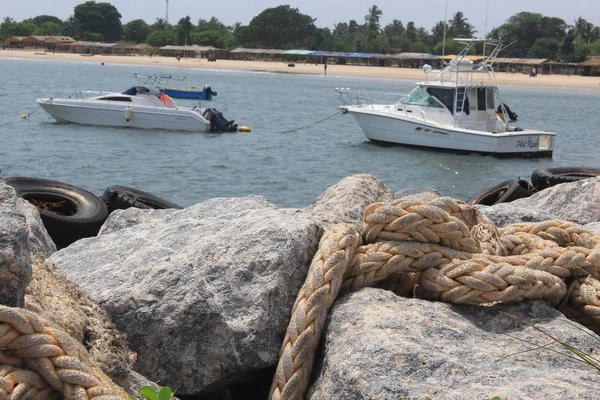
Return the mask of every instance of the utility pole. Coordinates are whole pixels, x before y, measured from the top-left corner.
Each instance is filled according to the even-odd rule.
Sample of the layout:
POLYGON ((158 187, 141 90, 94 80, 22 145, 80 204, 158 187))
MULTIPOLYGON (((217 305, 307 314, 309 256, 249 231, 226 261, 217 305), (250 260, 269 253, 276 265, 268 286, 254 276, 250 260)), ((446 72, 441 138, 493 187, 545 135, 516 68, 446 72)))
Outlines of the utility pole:
POLYGON ((169 0, 166 0, 166 14, 165 23, 168 23, 168 4, 169 0))

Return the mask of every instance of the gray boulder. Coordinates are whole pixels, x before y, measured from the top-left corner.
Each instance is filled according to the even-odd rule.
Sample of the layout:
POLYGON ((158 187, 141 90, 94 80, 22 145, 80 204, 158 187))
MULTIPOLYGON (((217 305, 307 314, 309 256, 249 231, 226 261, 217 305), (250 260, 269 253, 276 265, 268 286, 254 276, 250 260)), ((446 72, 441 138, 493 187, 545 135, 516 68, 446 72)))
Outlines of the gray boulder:
POLYGON ((153 221, 159 218, 170 214, 177 211, 177 209, 142 209, 131 207, 124 210, 116 210, 112 212, 99 230, 98 235, 101 235, 110 233, 146 222, 153 221))
POLYGON ((510 203, 515 206, 536 210, 554 215, 559 219, 567 220, 582 224, 600 221, 600 177, 581 180, 570 183, 564 183, 543 190, 527 198, 516 200, 510 203))
POLYGON ((383 201, 392 201, 394 197, 392 192, 380 179, 368 174, 360 174, 344 178, 338 183, 330 187, 317 198, 314 203, 302 210, 313 215, 319 220, 323 227, 327 228, 342 222, 361 225, 365 208, 373 203, 383 201))
POLYGON ((419 200, 426 201, 431 200, 435 198, 440 197, 440 193, 436 189, 430 188, 407 188, 396 192, 393 194, 394 200, 402 198, 407 199, 419 200))
POLYGON ((525 222, 539 222, 547 220, 552 220, 559 219, 558 217, 552 214, 532 208, 528 208, 524 206, 517 206, 515 201, 508 203, 500 203, 492 206, 480 205, 476 206, 482 214, 486 215, 496 226, 501 227, 511 224, 525 222))
POLYGON ((304 281, 307 269, 318 245, 319 229, 314 221, 301 213, 293 215, 281 211, 261 198, 217 198, 174 212, 148 219, 143 223, 92 238, 83 239, 54 254, 47 262, 90 293, 105 309, 122 332, 126 333, 130 346, 138 355, 136 370, 151 379, 172 387, 179 394, 194 394, 212 391, 238 380, 246 379, 275 364, 296 294, 304 281))
POLYGON ((56 251, 56 247, 48 235, 44 227, 36 208, 27 201, 17 197, 13 188, 5 183, 0 174, 0 304, 16 307, 23 307, 25 290, 32 276, 32 256, 46 257, 56 251))
POLYGON ((509 314, 525 321, 545 319, 535 324, 545 331, 575 347, 598 357, 598 337, 585 328, 573 327, 563 315, 545 303, 539 301, 527 302, 514 305, 473 306, 457 305, 398 297, 391 292, 369 288, 339 299, 333 307, 313 375, 314 380, 306 398, 311 400, 360 399, 489 399, 495 396, 505 399, 593 399, 598 397, 597 369, 571 358, 572 354, 556 343, 548 347, 568 355, 561 355, 545 349, 530 350, 536 345, 524 343, 544 344, 552 342, 547 336, 509 316, 509 314))
POLYGON ((594 223, 589 223, 584 225, 583 228, 596 234, 596 235, 600 235, 600 222, 592 222, 594 223))

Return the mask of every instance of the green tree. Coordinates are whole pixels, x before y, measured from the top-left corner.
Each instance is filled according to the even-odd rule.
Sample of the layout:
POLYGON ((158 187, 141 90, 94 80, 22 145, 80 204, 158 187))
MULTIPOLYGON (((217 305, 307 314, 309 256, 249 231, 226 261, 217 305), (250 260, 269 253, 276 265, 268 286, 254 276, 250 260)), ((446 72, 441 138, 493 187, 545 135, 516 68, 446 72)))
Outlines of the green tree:
POLYGON ((70 16, 68 19, 63 22, 63 35, 69 36, 75 38, 79 38, 81 31, 80 27, 74 16, 70 16))
POLYGON ((184 45, 191 42, 191 34, 193 29, 193 25, 189 16, 180 19, 175 27, 177 42, 178 45, 184 45))
POLYGON ((162 30, 156 30, 149 34, 145 42, 156 47, 160 47, 174 44, 176 40, 175 34, 169 30, 164 29, 162 30))
POLYGON ((458 42, 451 38, 446 39, 445 47, 443 41, 438 42, 433 48, 433 54, 441 55, 444 49, 446 55, 458 54, 466 46, 458 42))
POLYGON ((566 23, 562 20, 558 18, 549 18, 537 13, 525 12, 521 12, 510 17, 505 24, 493 29, 490 33, 489 37, 494 38, 501 38, 504 43, 514 43, 503 52, 504 57, 527 57, 536 40, 544 37, 554 39, 560 43, 566 34, 566 23))
POLYGON ((444 21, 438 21, 431 30, 432 42, 436 44, 441 43, 444 39, 444 31, 447 27, 444 21))
POLYGON ((556 59, 560 47, 560 43, 556 39, 552 38, 543 37, 535 40, 535 41, 529 52, 528 57, 533 58, 537 58, 556 59))
POLYGON ((379 21, 383 13, 381 9, 379 9, 377 5, 373 5, 373 6, 369 8, 368 13, 364 18, 365 22, 367 26, 367 31, 372 35, 379 33, 380 29, 379 21))
POLYGON ((48 22, 44 22, 40 25, 34 30, 33 35, 48 36, 54 36, 61 35, 63 30, 62 25, 54 22, 46 21, 48 22))
POLYGON ((407 39, 409 42, 413 42, 417 41, 417 29, 414 22, 412 21, 411 21, 407 23, 406 30, 406 35, 407 39))
POLYGON ((141 43, 145 42, 150 30, 149 26, 144 20, 140 19, 136 19, 131 21, 124 25, 123 30, 124 34, 123 39, 130 42, 141 43))
POLYGON ((212 30, 211 31, 193 32, 191 38, 194 44, 197 44, 207 46, 212 46, 216 47, 221 48, 225 47, 226 38, 221 32, 212 30))
POLYGON ((24 21, 17 23, 12 26, 12 31, 10 35, 15 36, 27 36, 32 35, 35 30, 38 27, 30 20, 24 20, 24 21))
POLYGON ((10 17, 5 17, 0 25, 0 39, 4 40, 5 39, 10 36, 13 36, 13 32, 16 25, 16 22, 10 17))
POLYGON ((297 8, 292 8, 288 5, 282 5, 280 6, 266 9, 258 15, 252 19, 248 26, 247 37, 248 45, 254 47, 288 49, 297 48, 307 48, 313 35, 315 34, 316 30, 314 23, 315 19, 307 15, 300 13, 297 8))
POLYGON ((81 31, 85 32, 100 33, 106 41, 111 42, 117 41, 121 39, 123 31, 121 20, 121 15, 117 9, 111 3, 97 3, 94 1, 88 1, 78 5, 74 9, 74 17, 78 24, 81 31))
POLYGON ((41 15, 33 18, 32 17, 32 21, 38 26, 41 26, 43 23, 48 22, 52 22, 62 26, 63 23, 64 22, 57 17, 48 15, 41 15))
POLYGON ((589 45, 589 54, 594 55, 600 55, 600 39, 598 39, 589 45))
POLYGON ((151 30, 166 30, 169 28, 169 24, 168 23, 165 19, 161 18, 156 18, 155 22, 154 23, 151 27, 151 30))
POLYGON ((448 22, 447 33, 450 37, 455 38, 472 38, 476 32, 473 27, 464 16, 462 12, 459 11, 454 14, 452 19, 448 22))
POLYGON ((80 40, 83 41, 98 42, 102 42, 105 40, 104 39, 101 33, 95 32, 86 31, 81 34, 81 36, 80 40))
POLYGON ((348 24, 349 33, 356 33, 360 32, 360 25, 354 20, 350 20, 348 24))

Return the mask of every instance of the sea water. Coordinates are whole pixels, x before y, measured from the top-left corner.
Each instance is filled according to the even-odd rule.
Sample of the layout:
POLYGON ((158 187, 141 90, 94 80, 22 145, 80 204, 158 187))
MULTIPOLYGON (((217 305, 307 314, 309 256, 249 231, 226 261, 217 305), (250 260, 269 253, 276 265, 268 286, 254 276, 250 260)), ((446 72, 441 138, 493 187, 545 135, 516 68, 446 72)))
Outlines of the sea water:
MULTIPOLYGON (((414 82, 404 80, 335 76, 335 66, 330 66, 327 76, 173 68, 107 64, 98 56, 79 63, 44 60, 0 59, 0 104, 0 169, 4 176, 25 176, 52 179, 80 186, 100 196, 108 185, 122 185, 137 188, 184 206, 189 206, 213 197, 260 195, 279 207, 306 207, 330 186, 351 175, 365 173, 374 175, 395 191, 406 188, 427 187, 436 189, 443 195, 465 200, 481 189, 519 176, 529 181, 535 168, 578 166, 600 167, 597 135, 600 129, 600 89, 582 89, 514 86, 501 87, 502 99, 520 116, 516 126, 557 132, 553 158, 539 159, 502 159, 474 154, 463 155, 398 147, 384 147, 369 143, 351 115, 338 115, 340 102, 334 87, 348 87, 391 102, 412 89, 414 82), (253 129, 250 133, 212 134, 88 126, 56 122, 35 104, 41 89, 68 89, 122 91, 136 84, 134 72, 142 74, 163 73, 187 76, 181 87, 209 85, 219 93, 212 102, 202 102, 202 107, 218 108, 225 117, 253 129), (34 113, 24 121, 20 115, 34 113)), ((197 105, 196 101, 175 99, 180 105, 197 105)))

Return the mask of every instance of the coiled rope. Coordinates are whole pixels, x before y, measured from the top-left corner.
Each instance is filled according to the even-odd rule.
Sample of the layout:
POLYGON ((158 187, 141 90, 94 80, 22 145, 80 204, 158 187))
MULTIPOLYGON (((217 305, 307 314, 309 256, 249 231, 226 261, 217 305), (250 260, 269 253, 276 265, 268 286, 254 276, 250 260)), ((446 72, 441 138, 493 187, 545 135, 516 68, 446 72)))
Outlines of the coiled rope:
POLYGON ((127 394, 110 380, 90 359, 84 347, 65 332, 31 311, 24 309, 0 306, 0 400, 19 400, 23 399, 50 400, 63 398, 67 400, 119 400, 128 399, 127 394))
POLYGON ((274 400, 302 399, 307 388, 317 347, 328 311, 338 294, 374 285, 391 277, 404 277, 408 281, 418 283, 412 291, 420 297, 456 303, 480 304, 498 301, 513 302, 529 299, 544 299, 556 305, 567 298, 569 292, 570 306, 586 317, 585 321, 597 324, 600 320, 600 239, 577 224, 564 221, 513 224, 499 229, 473 207, 452 198, 437 198, 429 201, 398 200, 391 203, 375 203, 366 209, 363 219, 362 238, 357 227, 345 224, 335 226, 322 237, 319 249, 309 268, 307 280, 298 294, 280 353, 280 358, 272 384, 270 398, 274 400))

